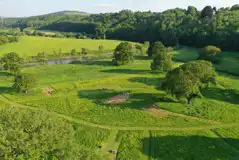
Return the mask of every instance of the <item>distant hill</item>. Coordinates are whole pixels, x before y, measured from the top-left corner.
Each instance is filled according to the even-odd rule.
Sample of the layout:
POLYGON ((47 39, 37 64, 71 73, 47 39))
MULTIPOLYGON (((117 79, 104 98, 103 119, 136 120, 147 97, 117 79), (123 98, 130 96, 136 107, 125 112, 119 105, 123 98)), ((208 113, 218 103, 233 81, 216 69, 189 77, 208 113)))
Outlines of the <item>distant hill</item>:
POLYGON ((66 9, 66 11, 52 12, 54 13, 45 14, 48 15, 91 15, 89 13, 78 11, 67 11, 66 9))

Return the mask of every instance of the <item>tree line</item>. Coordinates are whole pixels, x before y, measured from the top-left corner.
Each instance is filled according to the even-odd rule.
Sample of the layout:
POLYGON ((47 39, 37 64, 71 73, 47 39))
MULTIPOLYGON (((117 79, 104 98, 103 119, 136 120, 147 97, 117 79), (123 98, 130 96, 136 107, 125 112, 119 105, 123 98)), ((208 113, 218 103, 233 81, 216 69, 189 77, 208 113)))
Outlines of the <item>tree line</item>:
POLYGON ((6 43, 11 43, 18 42, 18 37, 16 36, 6 36, 2 35, 4 36, 0 35, 0 46, 3 45, 8 44, 6 43))
POLYGON ((190 6, 186 9, 181 9, 179 8, 167 10, 161 13, 147 12, 133 12, 129 10, 124 10, 117 13, 92 14, 88 16, 82 15, 51 15, 39 16, 27 18, 15 19, 15 22, 9 20, 9 25, 5 25, 9 27, 19 27, 23 29, 28 27, 36 29, 46 29, 65 32, 77 32, 90 34, 95 38, 101 38, 125 40, 140 42, 149 41, 151 42, 160 41, 167 46, 174 46, 179 44, 197 47, 203 47, 207 45, 214 45, 226 50, 239 51, 239 21, 238 17, 239 13, 239 5, 235 5, 231 7, 217 9, 216 7, 206 6, 202 11, 198 11, 196 7, 190 6))

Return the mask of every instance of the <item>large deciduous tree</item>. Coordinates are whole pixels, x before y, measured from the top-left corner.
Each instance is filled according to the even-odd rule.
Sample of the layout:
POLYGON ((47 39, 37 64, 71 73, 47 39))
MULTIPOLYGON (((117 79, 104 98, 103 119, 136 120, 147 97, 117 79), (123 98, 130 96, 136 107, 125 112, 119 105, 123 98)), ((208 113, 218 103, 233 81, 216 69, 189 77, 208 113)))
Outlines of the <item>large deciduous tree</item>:
POLYGON ((176 96, 178 99, 185 98, 187 99, 188 103, 189 104, 190 104, 192 99, 197 96, 202 96, 200 89, 203 88, 204 84, 212 83, 216 82, 215 78, 216 74, 211 62, 207 61, 200 60, 198 61, 194 61, 186 63, 175 69, 167 73, 165 80, 162 85, 162 88, 168 92, 169 93, 176 96))
POLYGON ((113 58, 113 63, 116 65, 124 65, 129 63, 133 61, 134 48, 133 48, 132 44, 131 44, 127 42, 123 42, 121 43, 116 47, 113 58))
POLYGON ((20 68, 20 65, 22 60, 17 53, 13 52, 6 54, 1 58, 1 62, 3 66, 3 67, 5 70, 9 70, 10 74, 14 75, 19 72, 20 68))

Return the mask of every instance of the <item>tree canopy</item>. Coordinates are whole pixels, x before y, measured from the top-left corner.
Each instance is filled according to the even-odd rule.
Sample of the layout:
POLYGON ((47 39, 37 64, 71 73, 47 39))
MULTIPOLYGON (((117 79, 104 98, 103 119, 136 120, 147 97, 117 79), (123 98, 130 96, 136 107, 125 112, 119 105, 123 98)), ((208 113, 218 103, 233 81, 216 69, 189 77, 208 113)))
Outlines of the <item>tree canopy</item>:
POLYGON ((14 75, 19 72, 20 68, 20 65, 22 60, 17 53, 12 52, 7 54, 6 54, 1 58, 1 62, 3 66, 3 67, 5 70, 9 70, 11 75, 12 74, 14 75))
POLYGON ((239 51, 239 21, 238 16, 239 12, 238 5, 235 5, 230 8, 221 8, 217 9, 212 6, 206 6, 202 11, 198 11, 194 6, 189 6, 188 9, 182 9, 178 8, 174 9, 170 9, 160 13, 146 12, 133 12, 129 10, 124 10, 117 13, 111 13, 84 15, 47 15, 24 18, 16 19, 6 19, 4 24, 8 27, 19 28, 23 29, 26 28, 50 30, 65 32, 78 32, 76 33, 91 35, 89 37, 125 40, 139 42, 149 41, 151 42, 160 41, 167 46, 173 46, 178 44, 199 47, 203 47, 209 45, 217 46, 224 50, 239 51))
POLYGON ((167 51, 164 45, 160 42, 155 42, 152 48, 151 54, 152 52, 153 56, 153 62, 151 64, 151 69, 153 70, 157 70, 166 72, 172 69, 172 57, 171 55, 167 53, 167 51))
POLYGON ((162 42, 157 41, 157 42, 152 43, 152 44, 149 49, 148 51, 148 55, 149 57, 153 57, 159 54, 160 53, 165 53, 166 51, 166 49, 162 42))
POLYGON ((167 73, 165 80, 162 85, 162 88, 166 90, 166 91, 180 99, 181 98, 186 98, 189 104, 191 101, 191 99, 197 96, 202 96, 201 91, 202 86, 203 88, 203 84, 211 83, 215 83, 216 82, 215 78, 216 74, 211 62, 207 61, 200 60, 198 61, 194 61, 186 63, 175 69, 167 73))
POLYGON ((13 159, 25 160, 23 159, 35 160, 72 159, 78 159, 77 146, 74 142, 74 132, 73 128, 71 124, 61 119, 47 114, 42 112, 38 112, 28 111, 15 107, 5 107, 0 109, 0 159, 4 159, 8 160, 13 159))
POLYGON ((133 61, 134 60, 133 57, 134 52, 133 45, 127 42, 123 42, 121 43, 116 47, 113 58, 113 63, 117 65, 124 65, 129 63, 133 61))

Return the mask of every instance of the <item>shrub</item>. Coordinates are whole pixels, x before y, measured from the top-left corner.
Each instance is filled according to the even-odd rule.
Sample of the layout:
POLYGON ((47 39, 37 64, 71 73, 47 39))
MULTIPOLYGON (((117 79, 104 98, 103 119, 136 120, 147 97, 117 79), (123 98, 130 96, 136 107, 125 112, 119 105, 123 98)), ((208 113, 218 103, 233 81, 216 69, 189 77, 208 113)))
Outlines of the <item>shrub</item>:
POLYGON ((200 52, 200 56, 199 59, 203 60, 207 60, 212 62, 213 63, 217 63, 219 60, 219 54, 221 51, 221 49, 216 47, 217 46, 208 46, 204 47, 200 52))

